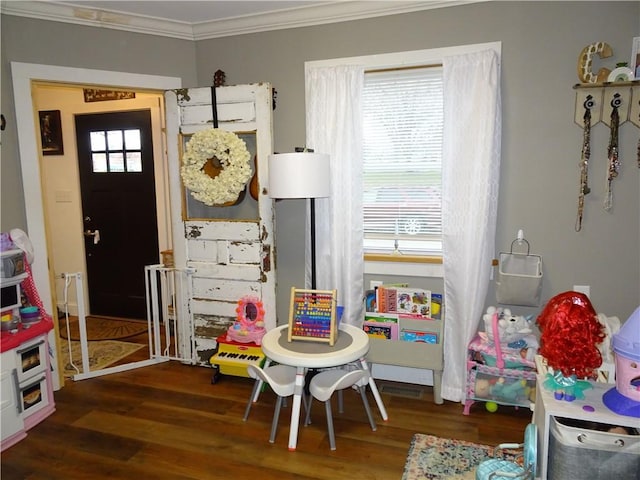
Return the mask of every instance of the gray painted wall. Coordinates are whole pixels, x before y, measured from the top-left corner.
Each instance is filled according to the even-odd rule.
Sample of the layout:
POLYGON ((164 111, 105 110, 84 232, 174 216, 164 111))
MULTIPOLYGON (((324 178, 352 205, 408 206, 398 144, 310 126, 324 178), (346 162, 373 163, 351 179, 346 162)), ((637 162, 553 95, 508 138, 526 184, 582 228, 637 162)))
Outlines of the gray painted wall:
POLYGON ((1 15, 1 93, 2 111, 7 121, 6 130, 2 132, 1 197, 1 227, 3 232, 13 228, 26 229, 26 223, 15 119, 11 71, 11 62, 17 62, 169 76, 182 78, 183 85, 194 85, 196 81, 195 42, 114 30, 88 27, 62 23, 37 20, 21 17, 1 15))
MULTIPOLYGON (((224 70, 228 84, 271 82, 277 90, 277 108, 274 113, 275 151, 286 152, 304 143, 304 61, 496 41, 502 42, 503 147, 496 255, 508 249, 518 229, 522 228, 534 251, 544 258, 543 302, 577 284, 591 286, 591 297, 596 310, 626 320, 640 303, 640 173, 636 161, 636 147, 640 130, 628 122, 620 127, 621 172, 614 185, 615 205, 609 213, 602 209, 606 170, 606 153, 609 131, 602 123, 593 127, 590 173, 592 192, 587 198, 582 232, 574 232, 576 214, 582 130, 573 122, 577 58, 584 45, 603 40, 612 46, 615 57, 595 62, 594 69, 630 60, 632 37, 640 35, 640 2, 490 2, 342 23, 192 42, 6 16, 2 16, 2 110, 10 123, 2 136, 2 230, 26 225, 15 132, 11 132, 13 103, 8 62, 16 61, 178 76, 182 76, 185 86, 209 85, 216 69, 224 70)), ((278 306, 280 321, 286 316, 290 286, 302 284, 303 246, 298 233, 304 210, 304 201, 279 201, 276 207, 278 258, 278 306)), ((408 278, 413 285, 437 290, 441 282, 423 278, 408 278)), ((487 297, 487 305, 496 303, 493 289, 487 297)), ((536 313, 537 309, 522 309, 517 312, 536 313)))

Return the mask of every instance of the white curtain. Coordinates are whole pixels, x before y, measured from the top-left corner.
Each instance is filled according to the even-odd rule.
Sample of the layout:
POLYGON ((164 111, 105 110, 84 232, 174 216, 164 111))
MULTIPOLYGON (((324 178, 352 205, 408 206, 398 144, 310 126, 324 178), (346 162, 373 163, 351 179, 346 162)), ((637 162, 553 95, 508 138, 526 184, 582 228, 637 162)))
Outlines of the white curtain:
MULTIPOLYGON (((330 154, 331 182, 331 198, 316 198, 316 270, 317 288, 325 290, 338 289, 338 305, 344 306, 343 322, 360 326, 364 317, 363 287, 364 277, 362 209, 362 118, 361 98, 364 81, 364 68, 359 66, 338 66, 334 67, 307 67, 305 74, 306 86, 306 135, 307 147, 318 153, 330 154)), ((310 242, 307 228, 306 243, 306 282, 309 286, 310 268, 310 242)))
POLYGON ((491 50, 445 58, 443 62, 444 92, 443 175, 443 256, 445 285, 444 289, 446 313, 444 337, 444 366, 442 390, 443 398, 453 401, 464 401, 465 395, 467 345, 475 333, 482 315, 490 278, 491 260, 495 254, 495 240, 501 149, 500 59, 497 52, 491 50))

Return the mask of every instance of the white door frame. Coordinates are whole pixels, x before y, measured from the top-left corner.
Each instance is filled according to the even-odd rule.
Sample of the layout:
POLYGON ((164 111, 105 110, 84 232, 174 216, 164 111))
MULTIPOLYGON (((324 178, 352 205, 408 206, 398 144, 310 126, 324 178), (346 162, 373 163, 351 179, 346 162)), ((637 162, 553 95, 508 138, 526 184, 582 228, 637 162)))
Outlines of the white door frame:
MULTIPOLYGON (((37 137, 38 133, 31 89, 33 81, 49 81, 76 84, 90 84, 126 88, 136 88, 160 90, 168 90, 182 88, 182 78, 111 71, 85 69, 38 64, 11 62, 19 150, 28 234, 36 253, 32 267, 34 281, 45 308, 51 313, 53 306, 48 264, 49 265, 40 167, 37 137)), ((54 374, 54 388, 59 390, 59 375, 54 374)), ((50 334, 50 341, 55 341, 50 334)))

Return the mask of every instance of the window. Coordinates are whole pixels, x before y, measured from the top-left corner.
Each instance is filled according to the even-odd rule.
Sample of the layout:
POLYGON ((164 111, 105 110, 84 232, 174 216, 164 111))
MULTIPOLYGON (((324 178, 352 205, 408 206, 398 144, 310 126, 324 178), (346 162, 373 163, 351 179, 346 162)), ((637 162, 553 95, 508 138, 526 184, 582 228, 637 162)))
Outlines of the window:
POLYGON ((91 132, 90 137, 93 171, 97 173, 105 172, 142 172, 141 141, 140 129, 132 129, 130 130, 119 130, 97 131, 91 132))
POLYGON ((443 117, 443 95, 442 68, 436 66, 366 71, 363 95, 363 156, 363 191, 364 245, 365 253, 389 254, 395 252, 412 255, 429 255, 440 256, 442 251, 442 231, 441 208, 442 203, 441 172, 443 117))
POLYGON ((365 90, 375 89, 375 83, 386 81, 395 75, 424 77, 430 95, 413 96, 405 91, 399 97, 400 105, 388 106, 382 116, 389 129, 382 134, 374 130, 364 109, 368 108, 367 98, 363 98, 363 119, 365 123, 363 134, 363 184, 362 196, 364 209, 365 237, 364 243, 365 257, 364 274, 442 277, 444 270, 442 262, 442 184, 441 167, 436 166, 436 151, 442 141, 443 131, 438 135, 435 131, 435 125, 443 126, 443 107, 437 107, 436 88, 441 88, 440 101, 444 106, 444 88, 435 86, 443 79, 441 66, 447 57, 476 53, 490 49, 499 54, 501 47, 500 42, 492 42, 430 49, 339 58, 305 62, 305 69, 315 67, 362 66, 365 71, 365 90), (426 118, 423 124, 404 113, 400 119, 413 121, 413 130, 408 130, 404 141, 399 140, 398 122, 394 123, 388 118, 406 107, 428 106, 434 113, 426 118), (403 218, 403 212, 412 212, 409 208, 398 208, 407 197, 418 206, 413 217, 403 218), (418 141, 427 142, 415 151, 407 149, 418 141), (376 171, 385 165, 392 169, 376 171), (420 168, 418 174, 413 174, 415 166, 420 168), (398 252, 403 255, 392 255, 397 247, 398 252), (413 177, 419 180, 412 184, 413 177), (376 155, 374 148, 381 152, 376 155))

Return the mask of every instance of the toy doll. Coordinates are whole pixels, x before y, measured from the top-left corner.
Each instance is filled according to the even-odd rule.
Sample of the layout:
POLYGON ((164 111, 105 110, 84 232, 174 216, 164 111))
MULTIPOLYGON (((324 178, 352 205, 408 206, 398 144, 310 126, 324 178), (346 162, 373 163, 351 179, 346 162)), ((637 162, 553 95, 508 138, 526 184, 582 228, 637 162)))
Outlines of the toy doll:
POLYGON ((597 315, 587 296, 576 291, 568 291, 555 296, 547 304, 536 320, 541 332, 539 353, 546 359, 548 366, 553 369, 554 374, 548 374, 544 386, 549 389, 553 389, 556 398, 571 401, 583 397, 582 391, 590 386, 589 382, 579 380, 593 375, 594 371, 601 365, 602 359, 598 346, 605 337, 604 329, 598 320, 597 315))

